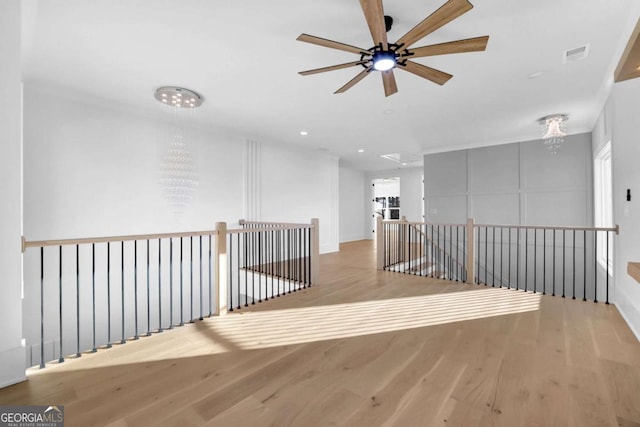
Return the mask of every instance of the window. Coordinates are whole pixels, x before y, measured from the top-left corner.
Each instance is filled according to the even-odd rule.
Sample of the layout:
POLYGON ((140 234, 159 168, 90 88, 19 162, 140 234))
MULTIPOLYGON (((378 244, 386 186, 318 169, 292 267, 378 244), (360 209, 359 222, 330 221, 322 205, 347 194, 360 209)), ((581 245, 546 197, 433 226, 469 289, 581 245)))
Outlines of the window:
MULTIPOLYGON (((612 180, 611 157, 611 142, 609 141, 601 150, 597 155, 594 161, 594 218, 596 227, 613 227, 612 208, 612 180)), ((612 233, 607 233, 608 238, 604 238, 604 233, 600 232, 598 236, 597 258, 602 268, 607 268, 607 263, 611 275, 613 270, 612 259, 613 246, 612 233)))

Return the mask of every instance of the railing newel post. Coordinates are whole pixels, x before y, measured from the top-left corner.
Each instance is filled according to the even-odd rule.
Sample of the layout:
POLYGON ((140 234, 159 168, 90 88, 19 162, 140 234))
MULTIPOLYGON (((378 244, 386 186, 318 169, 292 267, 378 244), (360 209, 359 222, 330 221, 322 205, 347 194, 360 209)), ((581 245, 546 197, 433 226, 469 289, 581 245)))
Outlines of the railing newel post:
POLYGON ((319 278, 319 257, 320 253, 319 230, 319 218, 312 218, 311 221, 312 226, 311 263, 311 281, 312 285, 317 285, 319 278))
POLYGON ((376 237, 376 257, 377 259, 376 266, 379 271, 384 269, 384 259, 385 254, 384 239, 384 227, 383 220, 381 216, 376 216, 376 227, 375 231, 376 237))
POLYGON ((227 290, 227 264, 226 260, 227 244, 227 226, 226 222, 218 222, 215 224, 215 228, 217 235, 216 239, 215 258, 215 269, 216 273, 214 281, 214 294, 217 300, 216 312, 214 314, 219 316, 227 314, 228 307, 227 290))

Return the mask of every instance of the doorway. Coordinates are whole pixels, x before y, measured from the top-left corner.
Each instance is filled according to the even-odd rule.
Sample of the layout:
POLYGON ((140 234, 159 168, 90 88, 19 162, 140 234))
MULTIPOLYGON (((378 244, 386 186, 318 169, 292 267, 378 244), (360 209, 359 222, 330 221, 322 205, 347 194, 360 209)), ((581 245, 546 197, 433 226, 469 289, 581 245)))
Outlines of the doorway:
POLYGON ((375 240, 375 232, 377 217, 381 217, 385 220, 398 220, 401 218, 400 197, 400 177, 388 177, 386 178, 377 178, 372 180, 372 235, 375 240))

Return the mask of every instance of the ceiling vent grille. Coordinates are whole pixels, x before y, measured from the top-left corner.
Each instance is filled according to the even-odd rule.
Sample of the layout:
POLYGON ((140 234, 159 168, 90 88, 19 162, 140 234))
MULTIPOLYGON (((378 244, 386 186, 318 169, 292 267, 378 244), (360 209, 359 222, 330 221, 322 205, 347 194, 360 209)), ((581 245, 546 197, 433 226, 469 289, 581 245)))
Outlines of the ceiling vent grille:
POLYGON ((585 59, 589 53, 589 44, 581 46, 575 48, 569 49, 563 52, 563 63, 574 62, 585 59))

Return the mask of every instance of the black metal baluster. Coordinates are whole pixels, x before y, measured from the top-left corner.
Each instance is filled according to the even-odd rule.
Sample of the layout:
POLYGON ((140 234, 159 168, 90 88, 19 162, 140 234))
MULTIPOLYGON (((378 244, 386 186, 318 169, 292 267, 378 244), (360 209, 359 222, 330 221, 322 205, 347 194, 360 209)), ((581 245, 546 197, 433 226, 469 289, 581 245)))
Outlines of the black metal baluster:
POLYGON ((573 260, 572 267, 573 271, 572 275, 573 289, 572 293, 573 293, 572 299, 576 299, 575 295, 576 275, 576 271, 575 273, 576 267, 576 229, 572 230, 573 234, 573 260))
POLYGON ((248 308, 248 269, 249 271, 248 254, 249 250, 248 245, 248 237, 247 233, 243 233, 244 249, 244 260, 245 269, 244 274, 245 274, 244 278, 245 286, 245 301, 244 306, 248 308))
POLYGON ((525 267, 525 292, 528 292, 528 233, 528 228, 524 228, 525 234, 525 263, 524 261, 525 267))
POLYGON ((204 316, 203 315, 203 278, 202 259, 203 261, 202 254, 203 256, 202 234, 199 237, 199 290, 200 294, 199 299, 200 315, 199 320, 203 320, 204 316))
POLYGON ((465 231, 467 230, 463 227, 462 226, 463 232, 463 236, 462 241, 463 249, 462 254, 463 260, 461 268, 463 273, 463 277, 462 278, 464 282, 466 282, 468 277, 467 265, 466 261, 467 257, 466 249, 467 251, 466 244, 466 240, 467 240, 465 231))
POLYGON ((110 280, 110 242, 107 242, 107 309, 108 313, 107 332, 108 337, 107 342, 107 348, 112 348, 111 337, 111 306, 110 289, 111 291, 110 280))
POLYGON ((556 272, 556 229, 553 229, 553 252, 552 250, 553 258, 552 269, 553 273, 552 284, 552 296, 555 296, 556 272))
MULTIPOLYGON (((189 323, 194 323, 193 304, 194 306, 193 295, 193 236, 190 236, 190 261, 189 259, 190 265, 190 312, 189 323)), ((231 271, 231 269, 228 270, 231 271)))
POLYGON ((504 245, 503 240, 504 242, 503 235, 503 231, 504 231, 503 227, 500 227, 500 272, 499 287, 502 288, 503 284, 503 251, 504 245))
POLYGON ((263 263, 262 252, 263 248, 262 239, 262 231, 258 231, 258 237, 257 235, 258 243, 257 247, 258 261, 258 273, 259 271, 258 280, 258 295, 259 297, 258 302, 261 303, 262 301, 262 289, 263 267, 263 263))
POLYGON ((40 302, 40 357, 41 355, 40 364, 40 369, 45 368, 44 355, 44 247, 40 247, 40 297, 41 295, 40 302))
POLYGON ((255 290, 256 260, 256 233, 252 231, 251 236, 252 245, 251 250, 251 254, 252 276, 252 305, 256 304, 255 303, 255 290))
POLYGON ((495 248, 496 244, 495 239, 495 232, 496 226, 492 227, 492 287, 495 287, 495 248))
POLYGON ((481 246, 480 244, 481 238, 481 231, 480 227, 477 227, 477 249, 476 254, 477 268, 476 274, 477 278, 477 284, 480 285, 481 283, 481 275, 480 264, 481 254, 480 250, 481 246))
POLYGON ((95 285, 95 243, 92 243, 92 309, 93 307, 92 314, 92 333, 93 331, 92 338, 93 346, 91 352, 93 353, 97 352, 96 339, 96 308, 95 285))
POLYGON ((485 286, 488 286, 488 228, 490 227, 485 227, 485 261, 484 265, 485 269, 485 286))
POLYGON ((79 291, 80 293, 80 281, 79 258, 79 245, 76 245, 76 333, 77 331, 76 342, 77 346, 76 350, 76 357, 81 357, 80 348, 80 296, 79 291))
POLYGON ((135 327, 134 340, 139 339, 138 322, 138 277, 137 254, 137 240, 134 240, 134 329, 135 327))
MULTIPOLYGON (((233 247, 233 234, 228 234, 228 267, 227 282, 226 284, 220 283, 219 286, 228 286, 228 292, 229 312, 234 312, 233 295, 233 276, 232 269, 233 247)), ((237 308, 239 309, 240 300, 238 298, 238 304, 237 308)))
POLYGON ((151 336, 151 332, 150 319, 151 315, 150 310, 150 241, 148 238, 146 241, 146 274, 147 296, 147 331, 146 336, 151 336))
POLYGON ((537 228, 534 228, 534 257, 533 274, 534 272, 533 283, 534 287, 533 292, 536 293, 537 291, 537 228))
POLYGON ((611 235, 611 231, 607 231, 605 232, 606 238, 606 260, 605 258, 606 264, 606 304, 609 305, 609 240, 611 235))
POLYGON ((213 303, 212 286, 213 277, 212 276, 212 237, 209 233, 208 238, 208 269, 209 291, 208 295, 209 307, 209 318, 213 315, 212 307, 213 303))
MULTIPOLYGON (((240 234, 237 234, 237 246, 236 250, 237 258, 237 262, 238 266, 237 271, 237 283, 238 295, 237 293, 238 299, 238 309, 240 309, 241 305, 241 274, 240 270, 241 260, 241 253, 240 234)), ((229 274, 233 274, 232 270, 231 272, 230 270, 229 274)))
POLYGON ((597 296, 597 288, 598 276, 597 267, 598 263, 597 258, 597 235, 598 231, 594 229, 594 247, 593 251, 594 257, 594 303, 598 303, 597 296))
POLYGON ((519 226, 516 230, 517 249, 516 252, 516 290, 519 290, 519 277, 520 265, 520 244, 521 246, 520 237, 520 228, 519 226))
POLYGON ((158 328, 157 332, 163 332, 162 323, 162 280, 161 282, 162 274, 162 270, 161 265, 162 267, 161 244, 161 239, 158 239, 158 317, 159 321, 158 328))
POLYGON ((543 295, 546 295, 546 233, 546 229, 543 228, 543 295))
POLYGON ((183 291, 183 237, 180 237, 180 269, 179 267, 180 273, 180 321, 179 326, 183 326, 184 324, 183 314, 184 310, 183 291))
POLYGON ((59 246, 59 329, 60 327, 59 333, 60 351, 59 358, 58 362, 60 363, 64 362, 63 353, 63 326, 62 309, 63 311, 62 304, 62 246, 59 246))
POLYGON ((511 239, 512 230, 510 226, 508 229, 508 289, 512 289, 510 288, 511 280, 511 263, 512 243, 512 237, 511 239))
POLYGON ((451 224, 449 227, 449 256, 448 254, 449 261, 449 265, 450 275, 449 280, 454 282, 457 276, 456 266, 456 262, 455 264, 456 259, 454 255, 453 244, 454 229, 451 224))
POLYGON ((125 334, 125 286, 124 263, 124 240, 121 243, 121 307, 122 311, 121 312, 122 316, 121 331, 121 344, 126 343, 125 334))
POLYGON ((563 260, 562 265, 562 298, 565 298, 565 291, 566 269, 566 229, 563 229, 563 247, 562 256, 563 260))
POLYGON ((289 294, 295 291, 294 271, 295 245, 294 241, 295 237, 294 232, 293 234, 292 229, 288 229, 288 268, 289 290, 289 294))
POLYGON ((586 266, 586 260, 587 256, 586 254, 587 250, 586 245, 586 230, 587 229, 583 230, 583 301, 587 301, 586 294, 586 288, 587 282, 586 271, 587 273, 586 266))
POLYGON ((173 320, 173 238, 170 238, 169 241, 169 319, 169 329, 173 329, 174 325, 173 320))

